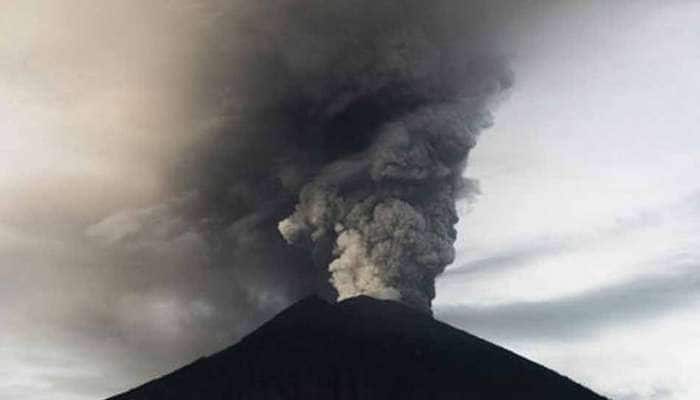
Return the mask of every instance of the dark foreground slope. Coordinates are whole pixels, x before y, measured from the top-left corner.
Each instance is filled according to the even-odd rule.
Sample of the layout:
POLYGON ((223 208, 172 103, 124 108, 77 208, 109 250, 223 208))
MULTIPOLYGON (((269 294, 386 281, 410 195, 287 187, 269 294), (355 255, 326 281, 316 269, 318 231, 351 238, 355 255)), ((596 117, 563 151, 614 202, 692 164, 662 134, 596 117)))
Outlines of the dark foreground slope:
POLYGON ((547 400, 604 399, 591 391, 556 373, 504 349, 435 320, 429 316, 396 303, 360 297, 333 305, 312 296, 292 306, 232 347, 116 397, 111 400, 136 400, 193 399, 210 400, 257 399, 342 400, 369 399, 528 399, 547 400))

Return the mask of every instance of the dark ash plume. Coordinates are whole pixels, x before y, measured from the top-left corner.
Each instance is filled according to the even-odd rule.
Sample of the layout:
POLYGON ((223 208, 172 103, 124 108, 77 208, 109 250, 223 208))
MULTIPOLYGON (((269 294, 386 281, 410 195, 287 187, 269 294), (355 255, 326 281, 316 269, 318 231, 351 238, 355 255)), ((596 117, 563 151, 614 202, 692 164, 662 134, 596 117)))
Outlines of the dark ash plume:
MULTIPOLYGON (((307 276, 311 281, 316 273, 306 266, 311 261, 326 272, 340 299, 362 294, 399 300, 427 311, 434 296, 434 280, 454 258, 456 199, 474 188, 461 174, 480 131, 490 125, 489 107, 511 83, 511 75, 502 58, 494 52, 490 32, 496 7, 482 2, 444 1, 333 1, 305 0, 220 6, 205 29, 203 61, 196 98, 205 135, 198 150, 180 168, 176 177, 184 189, 197 191, 200 208, 192 216, 205 221, 210 240, 219 241, 224 252, 240 239, 262 254, 295 254, 283 275, 307 276), (290 246, 284 247, 279 232, 286 241, 310 250, 308 263, 290 246)), ((245 266, 245 257, 228 261, 245 266)))

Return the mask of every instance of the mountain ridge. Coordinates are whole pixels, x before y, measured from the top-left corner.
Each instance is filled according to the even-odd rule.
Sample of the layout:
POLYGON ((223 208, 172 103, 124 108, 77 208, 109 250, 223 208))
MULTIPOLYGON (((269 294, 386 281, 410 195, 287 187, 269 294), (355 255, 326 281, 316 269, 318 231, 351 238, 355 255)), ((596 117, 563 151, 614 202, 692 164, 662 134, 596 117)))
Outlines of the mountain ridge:
POLYGON ((210 356, 201 358, 185 367, 107 400, 254 399, 490 399, 545 399, 600 400, 605 399, 568 378, 499 346, 436 320, 426 313, 412 309, 400 303, 360 296, 333 305, 314 295, 296 302, 234 345, 210 356))

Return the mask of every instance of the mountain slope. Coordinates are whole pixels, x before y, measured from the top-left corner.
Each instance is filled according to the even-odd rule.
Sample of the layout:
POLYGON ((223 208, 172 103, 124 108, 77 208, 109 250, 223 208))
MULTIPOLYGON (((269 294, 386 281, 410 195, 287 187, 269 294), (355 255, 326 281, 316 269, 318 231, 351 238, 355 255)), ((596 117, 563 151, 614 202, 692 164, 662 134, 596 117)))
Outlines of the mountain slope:
POLYGON ((212 356, 201 359, 177 371, 113 398, 110 400, 213 399, 321 399, 325 400, 378 399, 568 399, 604 399, 589 390, 554 372, 495 345, 435 320, 430 316, 394 302, 358 297, 332 305, 316 297, 309 297, 288 308, 237 344, 212 356))

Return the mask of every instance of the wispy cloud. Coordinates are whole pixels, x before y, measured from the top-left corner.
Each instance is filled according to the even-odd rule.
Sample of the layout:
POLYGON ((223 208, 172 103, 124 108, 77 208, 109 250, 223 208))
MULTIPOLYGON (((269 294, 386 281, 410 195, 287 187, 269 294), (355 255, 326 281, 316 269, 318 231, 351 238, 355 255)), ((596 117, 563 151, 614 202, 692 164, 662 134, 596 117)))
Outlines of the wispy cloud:
POLYGON ((452 306, 442 306, 436 310, 436 316, 444 321, 489 338, 547 340, 569 340, 574 337, 595 335, 599 330, 629 323, 638 319, 650 318, 695 305, 700 298, 700 266, 685 267, 681 272, 660 273, 633 279, 626 282, 585 292, 579 295, 552 300, 536 302, 523 302, 481 307, 456 305, 452 306))

